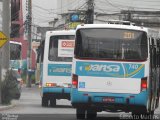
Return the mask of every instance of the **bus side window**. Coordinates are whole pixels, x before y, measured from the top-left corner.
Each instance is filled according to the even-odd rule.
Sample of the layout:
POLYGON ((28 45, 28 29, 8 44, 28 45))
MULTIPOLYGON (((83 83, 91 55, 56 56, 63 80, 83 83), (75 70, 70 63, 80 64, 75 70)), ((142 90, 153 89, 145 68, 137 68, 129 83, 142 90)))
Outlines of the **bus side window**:
POLYGON ((160 39, 157 39, 157 60, 158 64, 157 62, 159 68, 160 66, 160 39))
POLYGON ((151 63, 151 67, 154 68, 156 67, 156 50, 154 42, 154 38, 152 38, 154 37, 150 38, 150 53, 151 63))
POLYGON ((44 48, 44 39, 40 44, 40 45, 37 50, 37 55, 38 53, 37 60, 36 62, 38 63, 43 62, 44 48))
POLYGON ((41 54, 41 62, 43 62, 44 58, 44 45, 45 41, 44 40, 42 41, 41 52, 40 50, 41 54))
POLYGON ((78 57, 81 55, 82 51, 82 46, 80 45, 82 45, 81 41, 82 43, 81 39, 82 41, 82 37, 79 29, 77 32, 77 34, 75 44, 77 44, 77 46, 74 51, 74 54, 78 55, 78 57))
POLYGON ((158 43, 156 38, 156 67, 158 67, 158 43))
POLYGON ((40 45, 37 50, 36 48, 37 56, 36 64, 37 63, 41 62, 40 61, 40 45))
POLYGON ((156 43, 154 42, 156 42, 154 38, 153 39, 153 65, 155 69, 156 67, 157 59, 156 52, 157 54, 156 49, 156 43))
POLYGON ((49 47, 49 60, 53 61, 57 61, 59 59, 58 56, 58 39, 60 39, 56 36, 50 38, 49 47))

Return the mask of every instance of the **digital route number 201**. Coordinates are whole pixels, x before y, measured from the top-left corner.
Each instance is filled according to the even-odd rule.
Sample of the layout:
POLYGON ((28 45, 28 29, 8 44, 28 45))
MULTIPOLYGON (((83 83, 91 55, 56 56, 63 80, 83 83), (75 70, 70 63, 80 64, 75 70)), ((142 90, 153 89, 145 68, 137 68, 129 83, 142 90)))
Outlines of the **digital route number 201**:
POLYGON ((134 39, 135 36, 133 32, 124 32, 123 38, 124 37, 126 39, 134 39))

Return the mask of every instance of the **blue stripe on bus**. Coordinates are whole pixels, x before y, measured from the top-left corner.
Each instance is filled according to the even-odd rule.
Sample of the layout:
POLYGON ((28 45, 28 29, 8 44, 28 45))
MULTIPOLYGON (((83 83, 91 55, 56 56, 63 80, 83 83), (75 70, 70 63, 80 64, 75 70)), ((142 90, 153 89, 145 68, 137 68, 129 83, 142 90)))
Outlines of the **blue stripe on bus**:
POLYGON ((71 76, 71 69, 72 65, 70 64, 48 64, 48 76, 71 76))
POLYGON ((43 89, 43 93, 69 93, 70 95, 71 88, 65 88, 53 87, 55 88, 51 87, 44 87, 43 89))
POLYGON ((128 63, 113 63, 109 62, 111 63, 105 62, 85 62, 77 61, 76 64, 76 74, 79 76, 88 76, 101 77, 105 77, 122 78, 140 78, 144 77, 145 64, 144 66, 144 64, 128 63))

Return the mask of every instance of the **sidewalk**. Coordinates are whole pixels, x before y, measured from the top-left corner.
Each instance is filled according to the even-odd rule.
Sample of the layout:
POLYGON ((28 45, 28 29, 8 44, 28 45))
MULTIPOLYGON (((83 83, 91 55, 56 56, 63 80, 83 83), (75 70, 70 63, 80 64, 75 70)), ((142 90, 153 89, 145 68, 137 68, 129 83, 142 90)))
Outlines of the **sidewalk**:
MULTIPOLYGON (((17 100, 19 99, 16 100, 15 98, 14 100, 12 100, 10 105, 1 105, 0 103, 0 111, 8 110, 9 109, 15 107, 18 103, 19 105, 19 100, 21 99, 17 100)), ((23 83, 22 88, 27 88, 25 83, 24 85, 23 83)), ((37 85, 33 84, 32 85, 31 89, 33 87, 37 87, 37 85)), ((29 87, 29 89, 30 89, 30 88, 29 87)))
POLYGON ((16 106, 18 101, 19 100, 12 100, 10 105, 0 105, 0 111, 7 110, 16 106))

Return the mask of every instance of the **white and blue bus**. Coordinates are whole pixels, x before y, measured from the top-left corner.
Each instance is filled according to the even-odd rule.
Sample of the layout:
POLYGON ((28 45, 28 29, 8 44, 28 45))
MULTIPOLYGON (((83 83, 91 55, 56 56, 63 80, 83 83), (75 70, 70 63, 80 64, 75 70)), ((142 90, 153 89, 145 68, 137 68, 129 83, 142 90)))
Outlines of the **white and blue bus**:
POLYGON ((72 69, 72 79, 71 102, 73 107, 76 108, 76 113, 77 119, 85 119, 85 117, 91 119, 96 117, 98 112, 104 111, 117 112, 121 111, 128 112, 132 112, 132 114, 140 115, 141 114, 153 115, 155 110, 159 104, 159 96, 160 62, 160 37, 158 32, 147 28, 130 25, 116 24, 93 24, 87 25, 79 25, 76 30, 75 42, 75 46, 72 69))
POLYGON ((12 68, 12 69, 17 71, 20 72, 22 68, 22 43, 13 41, 10 41, 10 68, 12 68))
POLYGON ((71 78, 71 71, 73 54, 74 50, 75 38, 75 30, 61 30, 57 31, 48 31, 46 34, 46 38, 44 42, 44 48, 41 44, 42 49, 44 49, 44 53, 43 50, 41 51, 43 53, 42 58, 43 56, 43 61, 41 65, 40 64, 41 68, 40 84, 42 88, 41 92, 42 100, 42 106, 46 106, 51 105, 49 106, 54 107, 56 104, 56 99, 66 99, 70 100, 70 93, 72 81, 71 78))

